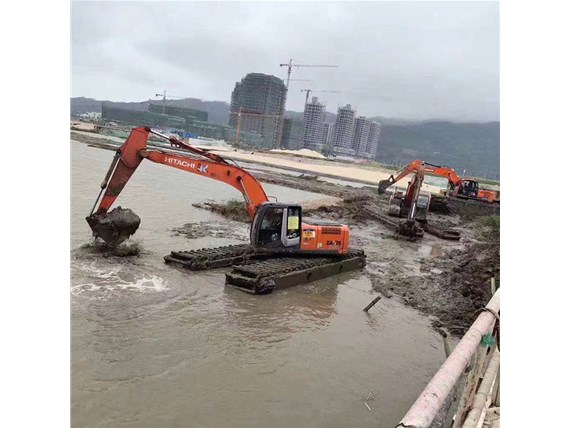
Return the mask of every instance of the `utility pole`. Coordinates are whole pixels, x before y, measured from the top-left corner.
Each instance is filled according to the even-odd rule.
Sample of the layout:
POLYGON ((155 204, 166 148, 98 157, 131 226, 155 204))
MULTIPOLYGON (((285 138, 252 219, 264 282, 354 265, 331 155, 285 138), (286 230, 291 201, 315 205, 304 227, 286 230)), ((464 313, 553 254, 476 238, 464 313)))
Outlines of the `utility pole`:
POLYGON ((292 69, 294 67, 300 68, 301 67, 315 67, 338 68, 338 65, 327 65, 305 64, 293 64, 293 58, 287 63, 283 63, 279 65, 282 67, 288 67, 287 73, 286 90, 283 101, 280 105, 279 112, 279 117, 276 135, 275 138, 275 143, 280 149, 281 145, 281 140, 282 130, 284 122, 284 115, 286 108, 286 104, 287 96, 292 69))

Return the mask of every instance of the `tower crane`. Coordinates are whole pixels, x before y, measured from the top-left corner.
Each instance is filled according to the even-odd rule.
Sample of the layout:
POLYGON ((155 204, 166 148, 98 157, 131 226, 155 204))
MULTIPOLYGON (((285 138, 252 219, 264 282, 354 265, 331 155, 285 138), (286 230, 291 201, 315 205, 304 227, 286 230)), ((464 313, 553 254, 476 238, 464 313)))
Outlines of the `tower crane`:
POLYGON ((285 108, 286 104, 287 96, 292 68, 295 67, 300 68, 300 67, 323 68, 337 68, 340 66, 336 65, 312 64, 293 64, 293 58, 287 63, 281 63, 279 67, 288 67, 287 76, 285 97, 279 108, 279 119, 277 128, 277 132, 275 138, 275 143, 281 145, 281 138, 284 119, 285 108))
MULTIPOLYGON (((163 99, 163 114, 165 114, 166 100, 166 90, 164 90, 162 94, 158 93, 155 94, 156 97, 162 97, 163 99)), ((190 97, 186 97, 171 95, 169 95, 170 98, 173 98, 186 99, 190 97)))
POLYGON ((308 104, 309 95, 311 92, 326 93, 340 93, 339 91, 331 90, 323 90, 317 91, 310 89, 301 89, 301 92, 306 92, 306 96, 305 105, 308 104))

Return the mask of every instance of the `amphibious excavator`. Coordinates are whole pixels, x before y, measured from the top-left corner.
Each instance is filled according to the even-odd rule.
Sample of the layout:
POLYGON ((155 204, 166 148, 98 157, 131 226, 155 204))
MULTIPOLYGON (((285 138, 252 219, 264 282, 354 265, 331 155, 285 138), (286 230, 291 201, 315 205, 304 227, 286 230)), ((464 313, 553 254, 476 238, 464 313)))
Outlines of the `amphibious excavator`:
POLYGON ((405 193, 395 188, 392 195, 390 196, 388 214, 397 217, 407 217, 404 221, 399 224, 396 230, 397 234, 408 237, 409 239, 414 240, 423 236, 423 229, 418 223, 427 223, 427 214, 429 209, 430 193, 421 193, 421 188, 424 178, 425 165, 422 163, 414 173, 405 193))
POLYGON ((257 179, 235 163, 231 163, 219 156, 186 143, 173 136, 166 136, 148 127, 137 127, 132 130, 128 138, 119 148, 101 185, 101 189, 90 214, 86 219, 96 238, 100 238, 111 245, 118 245, 137 231, 141 219, 130 210, 119 207, 108 211, 137 168, 144 159, 222 182, 232 186, 242 193, 246 208, 252 220, 250 228, 250 244, 189 251, 174 251, 164 257, 166 263, 173 263, 191 270, 201 270, 232 266, 234 271, 226 275, 226 283, 247 292, 254 294, 268 293, 274 289, 305 283, 340 273, 361 268, 366 264, 363 250, 349 248, 349 228, 345 225, 325 220, 304 222, 301 205, 275 202, 270 202, 263 188, 257 179), (170 149, 147 148, 147 142, 151 133, 170 142, 170 149))
POLYGON ((428 163, 421 160, 414 160, 396 173, 396 176, 392 175, 387 179, 379 182, 378 192, 381 194, 385 192, 388 187, 396 183, 409 174, 416 172, 424 164, 425 174, 430 175, 443 177, 447 178, 451 192, 443 196, 453 196, 461 198, 485 201, 491 203, 498 202, 498 193, 492 190, 480 189, 479 184, 475 179, 461 179, 452 168, 437 165, 428 163))
MULTIPOLYGON (((412 173, 412 177, 405 192, 395 187, 392 194, 389 199, 388 215, 407 219, 395 225, 397 236, 404 236, 411 240, 415 240, 424 236, 424 231, 443 239, 452 240, 460 240, 460 235, 456 230, 436 228, 428 222, 428 215, 432 194, 429 192, 422 192, 421 188, 424 181, 426 166, 423 161, 412 173)), ((383 221, 387 224, 392 222, 383 221)))

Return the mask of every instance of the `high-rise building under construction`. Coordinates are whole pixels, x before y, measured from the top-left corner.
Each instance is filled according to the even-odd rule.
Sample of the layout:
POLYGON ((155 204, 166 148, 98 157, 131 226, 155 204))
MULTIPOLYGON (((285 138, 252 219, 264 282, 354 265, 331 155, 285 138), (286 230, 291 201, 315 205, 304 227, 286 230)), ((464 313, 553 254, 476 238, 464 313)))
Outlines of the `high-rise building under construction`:
POLYGON ((276 141, 278 131, 279 115, 285 101, 286 89, 284 82, 275 76, 258 73, 248 73, 240 82, 236 82, 231 99, 229 125, 236 128, 240 127, 242 131, 259 133, 262 137, 265 147, 278 147, 281 143, 276 141))
POLYGON ((322 146, 325 112, 325 105, 318 102, 318 97, 313 97, 311 103, 305 104, 304 117, 303 140, 303 146, 312 149, 319 150, 322 146))
POLYGON ((334 151, 341 154, 354 155, 354 151, 352 148, 354 125, 355 110, 353 110, 350 104, 338 108, 333 134, 332 143, 334 151))

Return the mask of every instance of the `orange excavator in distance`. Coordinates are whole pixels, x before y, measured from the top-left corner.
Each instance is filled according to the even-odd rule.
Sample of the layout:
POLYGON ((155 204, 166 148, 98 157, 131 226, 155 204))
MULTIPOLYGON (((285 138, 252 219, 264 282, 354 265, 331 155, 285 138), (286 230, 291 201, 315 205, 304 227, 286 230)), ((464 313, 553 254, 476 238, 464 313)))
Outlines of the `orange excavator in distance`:
POLYGON ((470 179, 461 179, 452 168, 432 164, 419 160, 414 160, 396 173, 396 176, 392 175, 387 179, 379 181, 378 193, 383 194, 388 187, 396 183, 406 176, 419 170, 423 163, 425 167, 425 175, 439 176, 447 178, 451 187, 449 195, 460 198, 484 201, 491 203, 498 202, 498 193, 492 190, 480 189, 479 184, 476 180, 470 179))
POLYGON ((419 167, 413 174, 405 194, 401 191, 394 189, 394 193, 390 197, 388 204, 388 215, 399 217, 406 217, 406 220, 399 224, 396 230, 396 234, 408 237, 411 241, 423 236, 424 232, 420 224, 427 224, 427 215, 429 210, 430 194, 425 195, 421 193, 422 184, 424 180, 425 165, 422 163, 419 167))
POLYGON ((425 166, 423 162, 414 173, 405 193, 395 190, 390 197, 388 214, 392 216, 401 217, 407 217, 404 221, 398 225, 396 231, 398 235, 407 236, 411 241, 423 236, 423 229, 419 224, 427 224, 427 214, 429 209, 430 195, 425 195, 421 194, 421 188, 424 178, 425 166))
POLYGON ((140 218, 130 211, 119 207, 112 211, 108 211, 137 168, 144 159, 222 182, 234 187, 242 193, 246 208, 252 220, 250 228, 250 244, 186 252, 173 252, 164 258, 167 263, 175 263, 192 270, 197 270, 228 266, 241 267, 235 275, 226 276, 226 283, 254 294, 269 292, 275 288, 289 286, 312 281, 345 271, 362 268, 366 262, 363 251, 349 248, 349 230, 346 225, 324 220, 304 222, 301 205, 274 202, 270 202, 260 182, 248 172, 217 155, 200 149, 171 136, 161 134, 147 127, 137 127, 132 130, 128 138, 118 149, 102 184, 101 189, 91 213, 86 219, 95 236, 112 245, 117 245, 135 233, 140 223, 140 218), (175 150, 168 150, 146 147, 150 133, 167 140, 175 150), (96 206, 104 190, 102 201, 96 206))
POLYGON ((412 177, 405 192, 398 189, 394 189, 393 194, 390 196, 388 214, 389 216, 404 217, 407 219, 396 225, 396 230, 397 236, 404 236, 413 241, 424 236, 424 231, 430 234, 446 240, 459 240, 461 236, 459 232, 451 229, 442 229, 433 225, 428 222, 428 214, 430 207, 432 196, 429 192, 422 192, 421 189, 425 176, 426 166, 423 161, 416 170, 412 173, 412 177))

